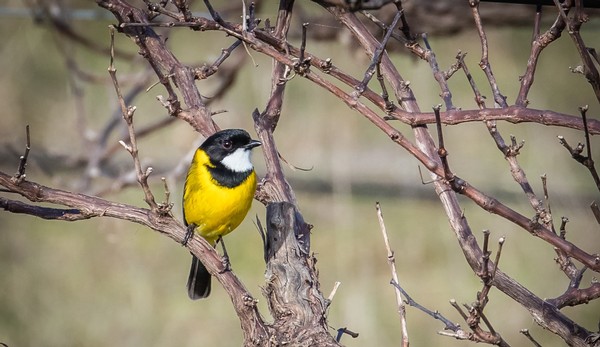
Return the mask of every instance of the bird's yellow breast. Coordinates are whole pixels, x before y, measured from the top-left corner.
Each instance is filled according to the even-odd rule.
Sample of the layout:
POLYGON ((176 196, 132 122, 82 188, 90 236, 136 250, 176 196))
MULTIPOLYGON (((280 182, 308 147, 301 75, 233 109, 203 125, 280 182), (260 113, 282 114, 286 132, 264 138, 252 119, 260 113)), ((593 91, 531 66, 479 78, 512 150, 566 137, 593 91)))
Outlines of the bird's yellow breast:
POLYGON ((212 177, 208 169, 211 164, 209 159, 205 152, 198 149, 195 154, 186 179, 183 198, 183 205, 185 221, 188 225, 193 223, 197 226, 196 231, 213 245, 220 235, 221 236, 233 231, 243 220, 251 206, 256 188, 256 175, 254 171, 243 181, 237 186, 231 188, 220 185, 212 177))

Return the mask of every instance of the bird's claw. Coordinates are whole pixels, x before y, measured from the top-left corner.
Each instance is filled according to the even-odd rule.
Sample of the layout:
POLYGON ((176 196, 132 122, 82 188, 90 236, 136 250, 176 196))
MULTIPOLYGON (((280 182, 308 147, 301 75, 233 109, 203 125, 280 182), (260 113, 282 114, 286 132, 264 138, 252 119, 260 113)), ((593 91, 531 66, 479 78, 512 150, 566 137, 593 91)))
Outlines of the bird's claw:
POLYGON ((188 225, 187 228, 186 233, 182 242, 182 245, 186 247, 189 241, 189 240, 193 238, 194 228, 195 230, 196 225, 192 223, 193 224, 188 225))

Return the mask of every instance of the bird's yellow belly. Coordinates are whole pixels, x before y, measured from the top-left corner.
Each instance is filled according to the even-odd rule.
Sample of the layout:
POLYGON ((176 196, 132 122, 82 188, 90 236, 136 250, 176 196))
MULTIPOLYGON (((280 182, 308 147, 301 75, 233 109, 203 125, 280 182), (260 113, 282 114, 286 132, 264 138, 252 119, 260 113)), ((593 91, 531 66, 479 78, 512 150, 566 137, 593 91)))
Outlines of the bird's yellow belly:
POLYGON ((230 188, 216 185, 209 182, 210 178, 205 176, 204 173, 195 172, 201 176, 194 180, 188 180, 186 189, 184 193, 184 202, 185 218, 188 225, 193 223, 197 226, 195 231, 205 238, 213 245, 219 237, 227 234, 234 230, 243 220, 251 206, 256 186, 256 176, 254 172, 243 182, 238 187, 230 188))

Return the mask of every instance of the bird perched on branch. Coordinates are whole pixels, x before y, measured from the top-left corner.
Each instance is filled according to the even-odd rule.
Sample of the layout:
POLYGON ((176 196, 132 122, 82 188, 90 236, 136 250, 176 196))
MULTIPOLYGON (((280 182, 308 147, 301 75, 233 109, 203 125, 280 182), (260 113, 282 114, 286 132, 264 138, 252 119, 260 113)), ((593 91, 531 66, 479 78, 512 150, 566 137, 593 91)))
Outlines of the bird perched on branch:
MULTIPOLYGON (((184 245, 192 237, 194 232, 200 235, 213 246, 222 241, 222 237, 235 229, 242 222, 251 206, 256 188, 256 176, 251 159, 251 152, 254 147, 261 146, 261 142, 252 139, 246 131, 239 129, 227 129, 216 133, 206 139, 200 147, 196 150, 186 178, 183 194, 183 210, 184 220, 187 230, 184 245)), ((187 284, 188 294, 190 298, 194 300, 207 297, 210 293, 211 287, 211 276, 200 260, 192 255, 193 259, 187 284)), ((222 242, 225 262, 227 255, 225 247, 222 242)))

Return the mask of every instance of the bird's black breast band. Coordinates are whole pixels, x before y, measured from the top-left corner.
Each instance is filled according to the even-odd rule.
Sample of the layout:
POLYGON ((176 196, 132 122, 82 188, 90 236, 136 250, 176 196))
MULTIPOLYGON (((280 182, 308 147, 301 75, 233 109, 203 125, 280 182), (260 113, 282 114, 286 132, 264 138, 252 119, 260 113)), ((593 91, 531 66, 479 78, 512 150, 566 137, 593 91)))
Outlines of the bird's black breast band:
POLYGON ((252 170, 242 172, 238 172, 228 169, 224 165, 220 163, 214 166, 209 166, 207 167, 213 179, 221 186, 229 188, 234 188, 238 186, 244 182, 251 174, 252 170))

